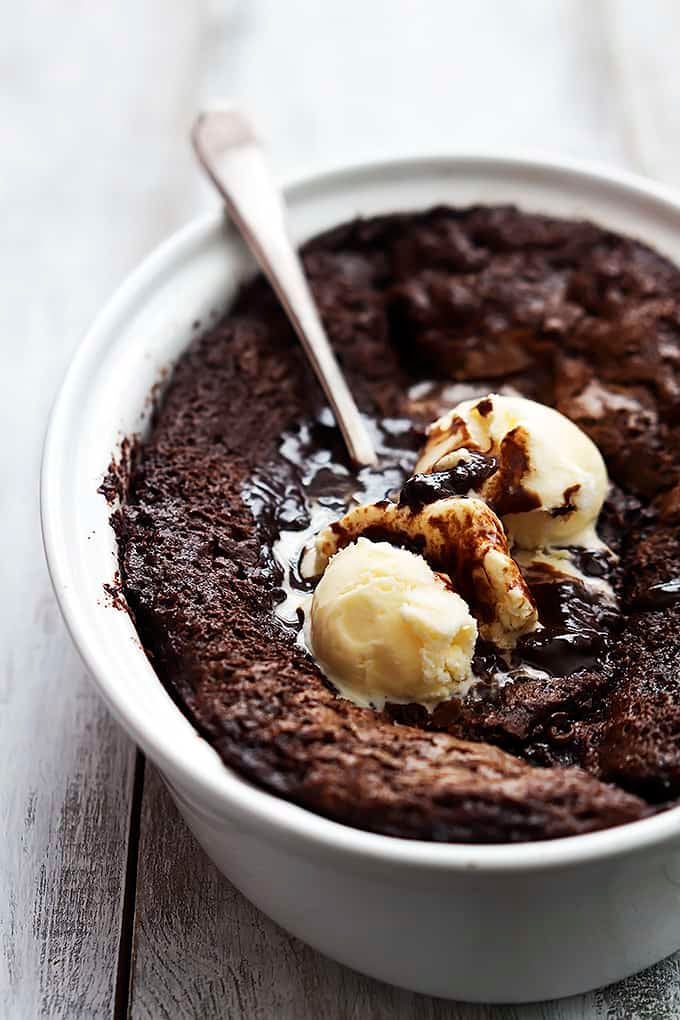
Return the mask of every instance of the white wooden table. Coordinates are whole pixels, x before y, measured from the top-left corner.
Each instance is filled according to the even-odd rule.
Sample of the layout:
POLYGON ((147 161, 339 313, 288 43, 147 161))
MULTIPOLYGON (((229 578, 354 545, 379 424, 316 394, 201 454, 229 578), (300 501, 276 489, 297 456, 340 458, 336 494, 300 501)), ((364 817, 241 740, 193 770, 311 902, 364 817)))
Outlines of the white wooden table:
POLYGON ((3 532, 0 691, 0 1018, 64 1017, 402 1018, 659 1018, 680 1016, 679 956, 615 987, 574 999, 525 1007, 472 1007, 414 996, 366 979, 320 957, 265 919, 216 873, 180 821, 156 775, 107 715, 90 686, 58 616, 42 558, 36 501, 39 457, 47 410, 75 345, 99 306, 119 280, 158 240, 213 200, 194 168, 185 137, 194 112, 205 101, 227 96, 244 101, 261 123, 282 174, 370 157, 467 148, 535 148, 627 166, 672 184, 680 183, 680 6, 676 0, 324 0, 101 0, 26 0, 5 7, 0 38, 0 223, 2 485, 0 511, 3 532))

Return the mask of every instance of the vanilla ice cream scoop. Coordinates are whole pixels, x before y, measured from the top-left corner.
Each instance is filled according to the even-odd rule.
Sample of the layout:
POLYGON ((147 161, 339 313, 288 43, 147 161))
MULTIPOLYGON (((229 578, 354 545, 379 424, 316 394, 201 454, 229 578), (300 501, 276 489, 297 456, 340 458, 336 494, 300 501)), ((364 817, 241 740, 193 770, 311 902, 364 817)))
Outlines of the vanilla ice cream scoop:
POLYGON ((574 544, 597 544, 593 530, 606 496, 608 476, 601 454, 589 437, 567 418, 552 408, 521 397, 492 394, 463 402, 430 426, 427 441, 416 466, 416 473, 449 471, 471 456, 483 455, 495 461, 474 491, 486 501, 502 519, 511 541, 524 548, 574 544))
POLYGON ((501 522, 488 505, 479 498, 442 498, 417 510, 386 501, 354 507, 343 518, 324 529, 316 538, 314 563, 305 563, 306 573, 317 575, 323 571, 334 554, 361 536, 375 539, 386 538, 395 545, 417 549, 431 567, 448 575, 456 588, 467 601, 478 619, 482 636, 501 647, 512 648, 520 636, 535 628, 538 619, 536 607, 519 568, 509 553, 507 539, 501 522))
POLYGON ((435 573, 421 556, 389 544, 361 538, 333 555, 313 595, 309 622, 309 640, 314 656, 329 679, 343 695, 360 705, 382 708, 386 700, 402 703, 418 702, 430 708, 457 693, 464 694, 472 681, 471 663, 477 635, 477 625, 464 600, 449 587, 447 579, 435 573))

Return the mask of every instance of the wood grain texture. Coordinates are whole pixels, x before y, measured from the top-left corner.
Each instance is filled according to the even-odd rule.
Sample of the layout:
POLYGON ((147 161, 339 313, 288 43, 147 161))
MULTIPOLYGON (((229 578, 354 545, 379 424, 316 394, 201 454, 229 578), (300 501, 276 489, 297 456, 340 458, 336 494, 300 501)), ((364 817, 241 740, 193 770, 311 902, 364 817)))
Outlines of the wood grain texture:
POLYGON ((357 974, 319 955, 263 916, 220 875, 187 831, 156 771, 147 765, 139 854, 138 891, 131 1010, 132 1019, 211 1017, 290 1020, 325 1017, 347 1020, 405 1020, 416 1017, 420 1020, 480 1020, 515 1017, 515 1010, 461 1007, 399 990, 357 974))
POLYGON ((590 995, 523 1006, 489 1006, 450 1002, 406 992, 356 973, 316 953, 261 914, 217 871, 186 828, 156 770, 147 763, 142 815, 130 1007, 131 1020, 185 1020, 193 1017, 270 1020, 315 1020, 320 1016, 335 1020, 547 1020, 631 1020, 670 1020, 680 1015, 679 964, 674 958, 630 979, 590 995))
MULTIPOLYGON (((11 541, 2 548, 3 611, 0 615, 0 912, 0 1017, 105 1017, 113 1015, 131 798, 134 751, 105 713, 87 681, 58 616, 42 561, 36 502, 39 452, 48 406, 76 342, 112 287, 158 239, 215 198, 195 172, 185 136, 196 108, 205 101, 228 97, 241 100, 258 117, 282 175, 373 157, 469 148, 541 149, 628 166, 677 185, 680 178, 680 65, 677 60, 680 10, 675 0, 551 0, 479 0, 475 4, 440 0, 346 0, 332 5, 302 0, 119 0, 114 4, 89 4, 82 0, 25 0, 6 11, 0 41, 2 153, 0 258, 3 301, 0 386, 1 468, 13 486, 0 488, 0 510, 11 541)), ((618 985, 575 999, 526 1007, 473 1007, 414 996, 359 976, 321 957, 262 917, 212 868, 183 825, 153 770, 148 770, 143 803, 130 1009, 132 1017, 375 1018, 545 1020, 667 1018, 680 1016, 679 956, 618 985)))
POLYGON ((5 9, 0 37, 0 120, 4 140, 0 179, 2 314, 0 404, 3 544, 0 571, 3 595, 0 636, 0 1016, 12 1020, 32 1020, 37 1017, 104 1017, 112 1015, 118 954, 134 749, 103 709, 66 634, 51 592, 42 553, 37 506, 40 451, 48 408, 76 343, 112 287, 146 250, 187 215, 184 175, 191 159, 170 158, 166 139, 175 137, 201 44, 181 5, 168 14, 162 2, 139 4, 131 0, 109 5, 33 0, 5 9), (159 89, 164 71, 169 81, 159 89))

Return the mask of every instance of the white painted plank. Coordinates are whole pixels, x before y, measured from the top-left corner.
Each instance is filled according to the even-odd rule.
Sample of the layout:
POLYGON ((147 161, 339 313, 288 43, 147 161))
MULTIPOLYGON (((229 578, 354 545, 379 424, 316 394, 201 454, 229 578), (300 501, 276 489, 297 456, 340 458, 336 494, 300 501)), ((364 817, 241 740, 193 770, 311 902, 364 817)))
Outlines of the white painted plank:
POLYGON ((113 1009, 134 749, 107 716, 71 646, 52 597, 42 555, 37 506, 39 456, 48 408, 75 344, 112 287, 151 245, 187 215, 185 180, 191 157, 177 136, 177 113, 185 108, 200 47, 192 5, 126 1, 112 5, 31 0, 5 7, 0 45, 0 116, 4 143, 0 178, 2 326, 0 388, 1 465, 0 516, 3 524, 0 691, 0 1016, 11 1018, 111 1016, 113 1009))
POLYGON ((603 36, 606 40, 605 58, 612 68, 612 91, 618 126, 628 161, 640 172, 680 189, 680 76, 678 54, 680 35, 680 4, 675 0, 656 0, 642 4, 634 0, 602 0, 603 36))
POLYGON ((353 972, 316 953, 262 915, 212 865, 184 825, 156 770, 147 762, 142 814, 130 1012, 131 1020, 188 1020, 193 1017, 264 1020, 316 1020, 319 1016, 337 1020, 567 1020, 632 1020, 670 1020, 680 1015, 679 963, 671 959, 633 978, 587 996, 523 1006, 491 1006, 449 1002, 403 991, 353 972))

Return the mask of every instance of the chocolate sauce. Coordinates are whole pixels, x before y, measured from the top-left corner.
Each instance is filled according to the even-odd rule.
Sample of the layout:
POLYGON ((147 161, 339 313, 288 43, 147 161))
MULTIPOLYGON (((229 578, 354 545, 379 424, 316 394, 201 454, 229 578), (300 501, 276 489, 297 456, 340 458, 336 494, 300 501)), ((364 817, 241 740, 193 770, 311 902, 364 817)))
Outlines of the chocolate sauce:
POLYGON ((379 501, 388 493, 399 489, 412 470, 424 434, 408 419, 387 418, 380 421, 366 420, 379 460, 378 467, 366 467, 356 471, 347 460, 342 439, 329 409, 323 407, 316 417, 303 420, 297 427, 282 433, 278 457, 249 478, 242 487, 242 495, 256 522, 260 544, 260 576, 266 579, 271 587, 271 603, 279 620, 292 636, 296 636, 301 628, 296 605, 292 605, 290 614, 285 611, 291 590, 308 594, 314 586, 300 574, 300 561, 304 548, 321 529, 344 515, 353 504, 379 501))
POLYGON ((407 507, 414 512, 418 512, 428 505, 440 499, 468 495, 470 491, 478 489, 482 483, 498 470, 498 463, 495 457, 489 456, 476 452, 470 452, 466 460, 462 461, 451 469, 434 473, 414 475, 405 482, 400 494, 399 505, 407 507))
POLYGON ((580 631, 555 631, 547 629, 525 636, 518 644, 518 650, 523 658, 532 665, 545 670, 555 676, 566 676, 581 670, 592 668, 605 649, 606 634, 590 630, 580 631))
POLYGON ((535 492, 525 487, 524 481, 531 469, 531 463, 529 455, 529 440, 526 430, 521 426, 517 426, 505 435, 501 443, 500 460, 500 468, 494 478, 488 498, 489 503, 497 514, 502 517, 507 514, 528 512, 541 507, 541 500, 535 492))
POLYGON ((575 578, 556 579, 547 572, 535 570, 527 579, 537 605, 541 628, 521 638, 517 646, 517 653, 523 660, 556 676, 568 675, 580 670, 591 668, 607 648, 610 634, 619 617, 615 607, 604 599, 601 593, 590 589, 582 582, 575 578), (542 572, 547 574, 545 580, 538 580, 542 572))
POLYGON ((608 548, 590 549, 580 546, 570 546, 565 548, 573 565, 585 576, 595 578, 606 578, 611 572, 615 558, 608 548))
POLYGON ((563 495, 563 501, 560 506, 554 507, 550 510, 550 514, 554 519, 562 516, 567 516, 576 511, 577 508, 572 499, 581 488, 580 482, 565 488, 563 495))
POLYGON ((493 404, 492 400, 488 396, 477 403, 475 408, 479 415, 483 417, 488 416, 492 412, 493 408, 493 404))
POLYGON ((636 600, 633 605, 633 611, 656 611, 667 608, 680 602, 680 577, 652 585, 640 596, 636 600))

